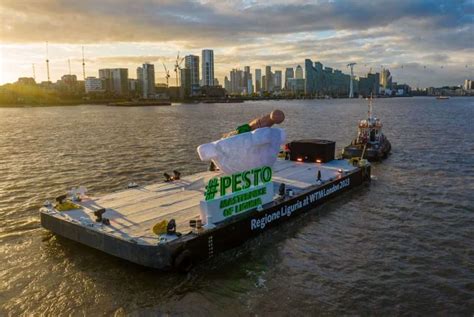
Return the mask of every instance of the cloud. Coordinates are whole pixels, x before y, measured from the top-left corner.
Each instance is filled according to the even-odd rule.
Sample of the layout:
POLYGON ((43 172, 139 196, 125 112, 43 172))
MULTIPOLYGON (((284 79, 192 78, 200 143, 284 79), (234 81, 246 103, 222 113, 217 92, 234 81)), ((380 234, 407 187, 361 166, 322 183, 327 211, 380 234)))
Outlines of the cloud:
POLYGON ((137 42, 142 41, 181 41, 198 42, 203 39, 220 40, 224 42, 234 41, 238 38, 250 39, 258 35, 286 34, 327 30, 365 30, 370 28, 391 25, 406 19, 416 20, 424 28, 458 27, 471 24, 465 12, 469 7, 469 1, 455 5, 447 1, 414 1, 408 0, 388 1, 375 5, 370 0, 344 1, 322 1, 315 3, 308 3, 296 1, 285 3, 254 2, 248 6, 245 1, 217 2, 196 2, 188 0, 164 1, 145 0, 141 1, 116 0, 88 1, 65 0, 61 1, 42 1, 41 5, 29 3, 24 1, 4 0, 2 4, 2 38, 6 41, 20 42, 43 41, 47 38, 58 42, 121 41, 137 42))
MULTIPOLYGON (((132 1, 124 0, 81 1, 69 0, 43 0, 40 5, 34 1, 1 0, 0 5, 0 40, 5 44, 43 43, 47 41, 64 45, 103 44, 107 49, 90 50, 95 56, 92 63, 98 65, 140 64, 146 61, 173 64, 177 49, 199 55, 200 49, 207 47, 215 49, 216 72, 221 79, 232 68, 250 65, 254 68, 269 64, 282 68, 304 63, 305 58, 322 61, 330 66, 344 70, 348 61, 356 61, 359 65, 358 71, 362 73, 374 66, 416 63, 425 64, 443 63, 460 65, 471 64, 469 57, 473 52, 474 35, 473 16, 474 12, 472 0, 459 1, 437 0, 391 0, 374 3, 370 0, 321 1, 287 0, 264 1, 256 0, 229 1, 153 0, 132 1), (124 44, 127 48, 126 52, 119 50, 124 44)), ((457 80, 466 75, 462 71, 457 80)), ((454 78, 451 73, 447 78, 454 78)))
POLYGON ((108 64, 120 64, 127 63, 142 64, 146 62, 153 63, 159 63, 157 64, 166 63, 172 63, 176 61, 168 56, 148 55, 143 56, 109 56, 99 57, 95 59, 90 59, 89 62, 101 64, 107 63, 108 64))

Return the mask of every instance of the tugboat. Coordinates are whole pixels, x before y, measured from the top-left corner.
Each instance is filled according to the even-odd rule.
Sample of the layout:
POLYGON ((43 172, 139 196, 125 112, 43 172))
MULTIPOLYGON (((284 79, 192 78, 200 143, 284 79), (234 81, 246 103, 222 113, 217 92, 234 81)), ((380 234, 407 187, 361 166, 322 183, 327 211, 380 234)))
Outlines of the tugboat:
POLYGON ((370 161, 379 161, 387 157, 391 149, 391 144, 382 132, 382 125, 381 120, 373 116, 372 111, 373 106, 372 101, 372 97, 369 100, 368 118, 359 121, 357 138, 352 141, 350 145, 347 146, 343 149, 342 156, 347 159, 366 159, 370 161))

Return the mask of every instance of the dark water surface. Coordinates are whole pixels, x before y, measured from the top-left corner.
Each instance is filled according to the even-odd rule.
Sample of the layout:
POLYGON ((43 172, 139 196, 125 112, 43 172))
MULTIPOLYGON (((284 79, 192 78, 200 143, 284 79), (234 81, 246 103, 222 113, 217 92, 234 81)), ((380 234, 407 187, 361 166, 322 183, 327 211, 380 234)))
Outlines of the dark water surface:
POLYGON ((208 165, 200 162, 195 150, 198 145, 218 138, 220 134, 259 115, 280 107, 288 117, 283 126, 291 138, 328 138, 336 141, 339 149, 355 137, 357 120, 366 116, 366 101, 346 100, 249 102, 231 105, 177 105, 172 107, 120 108, 89 106, 13 109, 0 109, 0 315, 37 314, 62 315, 145 314, 164 313, 192 315, 258 315, 370 314, 396 315, 437 313, 472 315, 474 311, 474 98, 452 98, 443 102, 430 98, 377 99, 375 111, 385 124, 384 130, 393 147, 393 153, 387 161, 373 166, 373 182, 368 186, 357 189, 246 244, 199 266, 187 276, 159 272, 138 266, 55 236, 40 227, 38 210, 45 199, 50 199, 77 185, 85 185, 93 195, 121 189, 131 180, 143 184, 161 181, 163 172, 178 168, 186 174, 202 171, 208 165))

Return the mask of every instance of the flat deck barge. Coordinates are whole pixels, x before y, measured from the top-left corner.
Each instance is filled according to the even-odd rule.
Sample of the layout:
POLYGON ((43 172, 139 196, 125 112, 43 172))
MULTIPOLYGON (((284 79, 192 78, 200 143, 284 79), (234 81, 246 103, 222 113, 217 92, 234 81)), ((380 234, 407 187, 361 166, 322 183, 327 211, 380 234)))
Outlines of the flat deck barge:
POLYGON ((210 258, 223 251, 239 245, 256 235, 303 212, 313 209, 328 199, 370 180, 370 164, 352 166, 347 160, 335 160, 325 163, 313 163, 279 159, 274 164, 271 184, 274 190, 272 201, 224 220, 212 226, 190 228, 190 221, 202 218, 200 206, 209 180, 221 176, 220 171, 208 171, 182 177, 178 180, 127 189, 98 197, 89 196, 76 203, 80 208, 60 212, 52 205, 42 207, 40 211, 42 226, 56 234, 120 258, 145 266, 160 269, 171 269, 188 270, 194 263, 210 258), (152 230, 153 226, 161 221, 175 219, 176 229, 182 235, 170 234, 156 235, 152 230), (96 221, 94 211, 105 208, 104 216, 111 222, 107 225, 96 221), (281 184, 285 184, 285 194, 281 195, 281 184))

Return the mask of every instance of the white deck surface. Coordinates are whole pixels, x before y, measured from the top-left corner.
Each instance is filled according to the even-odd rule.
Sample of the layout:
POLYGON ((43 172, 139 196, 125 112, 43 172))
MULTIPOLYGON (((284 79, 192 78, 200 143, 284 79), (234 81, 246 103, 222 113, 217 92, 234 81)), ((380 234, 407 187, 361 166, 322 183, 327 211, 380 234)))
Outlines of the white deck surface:
MULTIPOLYGON (((210 179, 220 175, 220 173, 208 171, 188 176, 183 176, 181 180, 167 183, 163 182, 142 187, 124 190, 99 197, 92 197, 79 203, 83 208, 78 210, 74 210, 58 213, 57 216, 67 221, 85 224, 89 223, 90 227, 114 236, 125 239, 133 239, 138 243, 156 245, 159 241, 159 237, 152 232, 152 227, 157 223, 163 220, 175 219, 177 224, 177 232, 186 233, 190 231, 189 220, 198 219, 200 214, 199 205, 200 201, 204 199, 204 189, 210 179), (107 208, 103 216, 110 220, 111 226, 105 226, 95 224, 93 212, 101 208, 107 208)), ((346 160, 335 160, 331 162, 322 164, 293 162, 278 159, 273 168, 273 180, 276 194, 281 182, 285 183, 287 188, 293 188, 296 193, 316 183, 317 171, 321 170, 322 180, 328 180, 337 177, 339 168, 348 171, 355 169, 346 160)))

